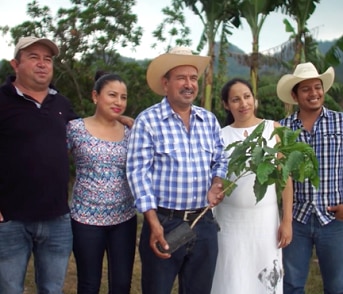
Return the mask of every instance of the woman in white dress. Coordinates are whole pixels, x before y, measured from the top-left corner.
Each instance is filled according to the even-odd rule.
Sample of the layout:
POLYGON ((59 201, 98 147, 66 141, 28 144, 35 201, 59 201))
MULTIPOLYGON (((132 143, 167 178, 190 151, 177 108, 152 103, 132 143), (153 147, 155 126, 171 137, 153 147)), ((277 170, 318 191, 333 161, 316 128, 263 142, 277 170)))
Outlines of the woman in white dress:
MULTIPOLYGON (((278 294, 282 293, 283 272, 282 267, 282 253, 281 249, 290 243, 292 238, 292 206, 293 192, 290 178, 282 196, 282 220, 280 221, 275 185, 269 186, 263 199, 257 203, 253 189, 255 174, 250 174, 238 180, 236 188, 229 197, 225 197, 221 204, 212 209, 221 228, 218 235, 219 251, 211 294, 278 294)), ((222 98, 225 108, 228 112, 228 126, 223 128, 223 136, 226 145, 239 140, 244 140, 263 120, 255 116, 255 101, 250 84, 246 81, 241 79, 232 79, 222 88, 222 98)), ((267 119, 263 135, 268 141, 268 145, 273 147, 278 138, 269 139, 274 128, 281 125, 276 122, 267 119)))

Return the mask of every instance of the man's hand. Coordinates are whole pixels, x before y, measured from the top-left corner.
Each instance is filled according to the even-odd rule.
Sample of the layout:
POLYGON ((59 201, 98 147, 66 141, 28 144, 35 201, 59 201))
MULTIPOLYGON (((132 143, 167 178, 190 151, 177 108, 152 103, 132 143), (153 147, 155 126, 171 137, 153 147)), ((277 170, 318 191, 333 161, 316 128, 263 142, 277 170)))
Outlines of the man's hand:
POLYGON ((4 220, 3 216, 0 211, 0 222, 3 222, 4 220))
POLYGON ((125 125, 131 129, 134 123, 134 119, 128 116, 121 115, 118 119, 118 121, 124 125, 125 125))
POLYGON ((208 201, 211 207, 213 207, 217 205, 222 201, 225 196, 223 192, 223 184, 219 182, 214 182, 216 183, 213 183, 209 191, 208 192, 208 201))
POLYGON ((155 210, 151 210, 144 212, 144 215, 149 224, 151 233, 150 234, 150 241, 149 243, 151 248, 157 257, 164 259, 170 258, 172 256, 168 253, 162 253, 158 248, 158 244, 159 244, 166 250, 170 249, 165 239, 164 238, 164 230, 158 219, 157 215, 155 210))
POLYGON ((328 207, 327 210, 334 213, 335 218, 338 220, 339 220, 343 221, 343 204, 338 204, 340 205, 332 206, 328 207))

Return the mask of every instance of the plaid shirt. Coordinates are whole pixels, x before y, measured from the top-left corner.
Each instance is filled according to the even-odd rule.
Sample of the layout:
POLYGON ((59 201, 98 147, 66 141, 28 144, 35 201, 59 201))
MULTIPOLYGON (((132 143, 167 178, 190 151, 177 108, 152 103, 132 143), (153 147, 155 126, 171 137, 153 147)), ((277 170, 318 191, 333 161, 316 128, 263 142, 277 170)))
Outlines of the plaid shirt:
POLYGON ((333 214, 327 211, 327 207, 343 203, 343 113, 332 111, 323 107, 322 112, 315 122, 311 133, 304 129, 301 121, 298 116, 297 112, 280 121, 281 125, 289 127, 293 130, 299 129, 303 129, 299 136, 298 140, 309 144, 314 150, 319 163, 319 169, 320 185, 317 191, 307 179, 304 183, 294 182, 294 198, 293 217, 298 221, 306 224, 312 212, 316 213, 319 220, 322 225, 327 224, 334 219, 333 214))
POLYGON ((207 196, 213 177, 217 176, 222 178, 226 177, 227 161, 224 152, 224 146, 219 123, 212 113, 200 107, 192 106, 190 118, 190 129, 188 133, 179 115, 172 110, 165 97, 161 102, 142 112, 137 118, 132 129, 128 148, 127 165, 127 173, 129 184, 135 198, 138 211, 143 212, 160 207, 179 210, 202 208, 208 205, 207 196))

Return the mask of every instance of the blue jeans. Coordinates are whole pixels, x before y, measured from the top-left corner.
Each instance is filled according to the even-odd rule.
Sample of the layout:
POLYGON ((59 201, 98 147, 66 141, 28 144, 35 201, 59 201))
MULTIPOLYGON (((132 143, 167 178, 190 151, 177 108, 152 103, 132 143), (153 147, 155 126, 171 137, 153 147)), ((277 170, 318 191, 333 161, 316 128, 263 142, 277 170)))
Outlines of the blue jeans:
POLYGON ((108 266, 108 280, 109 284, 108 289, 109 294, 115 293, 126 294, 130 293, 131 282, 136 246, 137 216, 135 216, 127 221, 116 225, 108 226, 96 226, 83 224, 72 220, 72 225, 74 237, 73 251, 76 260, 78 281, 77 290, 78 294, 98 294, 100 288, 102 275, 103 259, 106 251, 108 266))
POLYGON ((284 294, 301 294, 305 293, 304 288, 307 280, 312 252, 314 246, 318 259, 323 282, 324 294, 343 294, 343 222, 335 220, 324 226, 321 226, 315 214, 313 214, 307 224, 302 224, 293 219, 293 239, 290 245, 283 249, 283 261, 285 273, 284 280, 284 294))
MULTIPOLYGON (((142 294, 170 294, 176 277, 178 276, 180 294, 210 294, 218 250, 218 246, 217 233, 219 228, 217 223, 214 219, 211 211, 208 211, 193 228, 197 235, 196 239, 191 241, 174 252, 169 259, 159 259, 153 252, 149 245, 150 231, 149 225, 145 220, 143 223, 139 248, 142 265, 142 294)), ((167 216, 157 214, 166 234, 182 222, 180 218, 173 217, 171 219, 167 216)))
POLYGON ((32 252, 34 257, 35 277, 37 293, 44 294, 61 294, 63 289, 65 276, 72 247, 72 233, 69 213, 54 219, 46 221, 31 222, 9 221, 0 223, 0 293, 13 294, 22 294, 24 290, 24 283, 28 262, 32 252))

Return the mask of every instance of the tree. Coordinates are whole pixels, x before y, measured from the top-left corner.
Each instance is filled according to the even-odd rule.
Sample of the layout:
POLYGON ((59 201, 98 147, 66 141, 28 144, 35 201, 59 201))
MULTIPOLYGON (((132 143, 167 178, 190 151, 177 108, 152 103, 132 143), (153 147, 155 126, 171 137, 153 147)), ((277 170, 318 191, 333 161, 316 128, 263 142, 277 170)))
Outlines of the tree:
POLYGON ((2 84, 6 79, 8 75, 13 74, 13 70, 8 61, 4 59, 0 61, 0 84, 2 84))
POLYGON ((283 20, 286 27, 286 31, 292 33, 291 39, 294 39, 295 52, 293 62, 294 69, 299 63, 305 62, 305 53, 306 41, 310 42, 311 38, 306 38, 310 35, 310 31, 307 27, 307 22, 310 17, 316 9, 316 4, 320 2, 320 0, 286 0, 282 8, 285 14, 290 16, 295 20, 297 28, 293 28, 289 21, 287 19, 283 20))
MULTIPOLYGON (((332 46, 328 50, 328 51, 323 53, 318 50, 318 46, 317 42, 312 42, 316 44, 315 48, 306 46, 305 49, 305 55, 306 61, 312 62, 320 73, 326 71, 328 67, 332 66, 334 67, 342 64, 343 58, 343 36, 334 42, 332 46)), ((331 109, 338 111, 342 111, 343 91, 343 85, 336 80, 326 95, 325 100, 325 106, 331 109)))
POLYGON ((258 77, 259 59, 259 38, 264 22, 266 18, 270 12, 274 11, 281 5, 282 1, 270 0, 243 0, 238 6, 241 14, 243 18, 245 18, 250 28, 252 35, 252 51, 250 59, 250 77, 254 95, 257 100, 258 77))
MULTIPOLYGON (((186 21, 184 15, 180 11, 182 8, 178 2, 173 2, 170 7, 166 7, 162 9, 162 13, 166 16, 163 20, 153 32, 153 37, 157 39, 158 41, 163 43, 167 42, 166 47, 163 51, 168 52, 174 45, 179 46, 189 46, 193 43, 189 37, 190 33, 190 28, 186 25, 186 21), (168 32, 169 36, 165 35, 166 31, 168 32)), ((151 46, 154 48, 158 45, 155 43, 151 46)))
POLYGON ((334 66, 336 66, 342 63, 343 61, 343 34, 326 53, 325 56, 325 61, 330 64, 334 66))
POLYGON ((0 28, 4 34, 10 34, 15 44, 21 36, 34 35, 53 39, 59 45, 61 53, 55 60, 55 84, 66 96, 70 97, 81 116, 89 107, 90 100, 83 97, 89 97, 94 73, 97 68, 103 68, 115 71, 121 61, 116 49, 117 46, 125 47, 130 44, 134 46, 139 45, 142 34, 142 27, 136 26, 137 16, 131 12, 131 8, 135 4, 135 0, 71 0, 71 8, 59 8, 55 18, 51 17, 51 12, 48 6, 41 7, 35 0, 27 5, 27 15, 32 19, 12 28, 6 26, 0 28))

